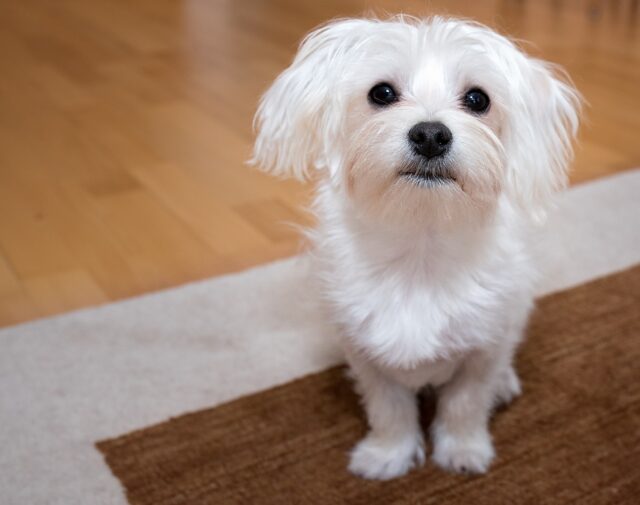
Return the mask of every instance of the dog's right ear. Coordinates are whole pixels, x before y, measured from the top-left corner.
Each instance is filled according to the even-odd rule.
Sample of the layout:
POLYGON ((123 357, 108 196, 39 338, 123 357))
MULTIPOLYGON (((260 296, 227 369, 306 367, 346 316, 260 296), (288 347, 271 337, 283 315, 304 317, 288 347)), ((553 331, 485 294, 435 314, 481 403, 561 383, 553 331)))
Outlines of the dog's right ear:
POLYGON ((304 179, 308 176, 310 167, 323 168, 331 165, 329 151, 341 127, 342 107, 340 92, 340 64, 345 61, 345 54, 352 47, 361 26, 368 22, 364 20, 347 19, 332 22, 315 30, 304 39, 293 62, 276 80, 262 98, 254 120, 254 127, 257 133, 253 156, 249 162, 274 175, 287 176, 304 179))

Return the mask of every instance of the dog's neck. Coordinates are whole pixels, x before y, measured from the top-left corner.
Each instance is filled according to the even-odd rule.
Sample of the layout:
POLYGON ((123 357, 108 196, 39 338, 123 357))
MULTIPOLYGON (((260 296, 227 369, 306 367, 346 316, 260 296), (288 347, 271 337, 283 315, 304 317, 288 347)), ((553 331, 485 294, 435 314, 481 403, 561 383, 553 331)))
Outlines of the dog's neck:
POLYGON ((349 255, 360 264, 367 264, 372 270, 412 272, 416 275, 446 279, 464 273, 470 273, 493 259, 500 248, 500 242, 505 239, 505 230, 513 228, 504 225, 508 220, 516 218, 510 205, 502 198, 493 211, 471 221, 421 226, 383 226, 359 217, 346 206, 326 201, 319 204, 325 206, 320 216, 327 221, 321 224, 321 240, 326 240, 333 249, 349 255))
MULTIPOLYGON (((489 253, 496 239, 496 229, 494 225, 484 222, 471 224, 464 223, 443 227, 425 227, 421 229, 372 230, 356 225, 359 229, 358 239, 359 245, 366 256, 377 262, 391 264, 395 262, 404 267, 408 266, 413 269, 439 273, 446 276, 451 272, 471 267, 489 253)), ((492 222, 496 216, 491 216, 492 222)))

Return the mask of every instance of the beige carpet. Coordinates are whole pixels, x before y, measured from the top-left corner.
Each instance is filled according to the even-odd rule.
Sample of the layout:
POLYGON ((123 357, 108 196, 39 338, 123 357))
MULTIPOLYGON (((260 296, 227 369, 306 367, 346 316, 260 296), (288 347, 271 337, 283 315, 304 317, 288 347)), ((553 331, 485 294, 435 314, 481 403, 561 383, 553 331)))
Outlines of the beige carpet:
MULTIPOLYGON (((332 329, 325 325, 312 293, 306 288, 310 266, 308 258, 298 257, 230 276, 222 277, 119 303, 0 330, 0 504, 31 504, 126 504, 124 492, 95 447, 95 442, 111 438, 193 411, 204 409, 338 364, 341 359, 332 341, 332 329)), ((635 171, 571 189, 561 200, 558 211, 540 242, 546 252, 545 277, 538 293, 543 295, 640 263, 640 171, 635 171)))

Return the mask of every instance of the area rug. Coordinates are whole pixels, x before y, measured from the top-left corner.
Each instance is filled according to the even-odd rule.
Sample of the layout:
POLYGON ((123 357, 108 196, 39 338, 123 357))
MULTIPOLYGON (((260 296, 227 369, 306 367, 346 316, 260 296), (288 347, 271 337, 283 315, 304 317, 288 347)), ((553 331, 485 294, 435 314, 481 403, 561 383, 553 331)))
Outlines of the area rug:
MULTIPOLYGON (((200 412, 340 364, 341 357, 308 279, 313 267, 308 257, 300 256, 233 275, 211 279, 146 296, 0 330, 0 504, 5 505, 127 504, 127 493, 95 444, 107 440, 129 440, 122 435, 162 423, 174 416, 180 423, 186 412, 200 412)), ((543 278, 538 292, 541 297, 640 264, 640 171, 636 170, 576 187, 564 194, 539 243, 544 254, 542 264, 543 278)), ((210 492, 209 483, 241 478, 242 464, 231 454, 225 456, 227 476, 201 473, 202 491, 210 492)), ((352 412, 349 438, 357 438, 363 426, 356 405, 347 390, 334 395, 338 402, 347 402, 338 412, 352 412)), ((273 438, 283 453, 269 463, 256 457, 256 466, 280 465, 284 469, 300 458, 287 459, 288 444, 273 438)), ((588 362, 580 369, 585 386, 601 381, 600 364, 588 362)), ((343 435, 336 434, 336 468, 342 468, 349 445, 343 435)), ((512 457, 499 439, 500 425, 514 415, 510 409, 494 426, 502 458, 512 457)), ((345 388, 337 372, 329 372, 327 388, 345 388)), ((567 446, 552 447, 541 443, 549 457, 560 458, 567 446)), ((427 467, 422 475, 431 480, 453 478, 427 467)), ((551 419, 544 418, 534 431, 550 434, 551 419)), ((343 473, 346 488, 331 495, 362 484, 343 473)), ((527 375, 528 395, 535 394, 535 374, 527 375)), ((201 503, 204 498, 189 502, 177 491, 173 503, 201 503)), ((173 473, 197 471, 197 464, 189 468, 166 467, 173 473)), ((300 491, 290 502, 313 499, 300 491)), ((612 405, 608 423, 619 422, 612 405)), ((210 463, 203 459, 200 472, 210 472, 210 463)), ((625 448, 630 440, 616 438, 614 443, 625 448)), ((603 337, 601 345, 615 345, 615 340, 603 337)), ((551 397, 549 415, 563 406, 556 406, 551 397)), ((196 429, 191 438, 211 436, 196 429)), ((308 471, 324 474, 310 461, 308 471)), ((528 405, 526 396, 513 409, 528 405)), ((600 475, 586 474, 584 479, 600 479, 600 475)), ((260 503, 260 498, 250 498, 243 503, 260 503)), ((99 445, 112 457, 109 445, 99 445)), ((499 472, 503 462, 499 459, 494 470, 499 472)), ((584 457, 601 458, 597 451, 584 457)), ((277 414, 264 412, 267 421, 277 414)), ((617 487, 634 484, 621 480, 617 487)), ((305 401, 297 407, 304 413, 305 401)), ((474 479, 460 481, 463 487, 474 479)), ((238 445, 243 441, 235 431, 238 445)), ((586 412, 578 416, 588 421, 586 412)))
MULTIPOLYGON (((394 481, 382 483, 364 481, 347 474, 347 452, 365 432, 364 418, 341 366, 217 407, 179 417, 166 422, 98 445, 116 476, 123 482, 132 505, 204 504, 374 504, 571 504, 636 504, 640 493, 640 367, 640 266, 542 299, 531 322, 528 339, 518 358, 525 396, 494 418, 492 426, 499 458, 487 476, 472 478, 446 474, 429 465, 394 481)), ((424 417, 426 425, 431 418, 432 401, 428 401, 424 417)))

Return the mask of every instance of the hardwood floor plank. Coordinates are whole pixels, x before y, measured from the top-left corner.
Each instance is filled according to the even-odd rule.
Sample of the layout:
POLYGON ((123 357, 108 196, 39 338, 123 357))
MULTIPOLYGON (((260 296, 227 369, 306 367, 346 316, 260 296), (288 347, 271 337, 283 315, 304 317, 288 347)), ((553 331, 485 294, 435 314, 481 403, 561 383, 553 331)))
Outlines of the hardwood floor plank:
POLYGON ((39 315, 44 316, 55 314, 77 308, 96 305, 107 302, 109 298, 86 271, 78 269, 68 271, 28 278, 23 281, 24 287, 27 294, 37 308, 39 315))

